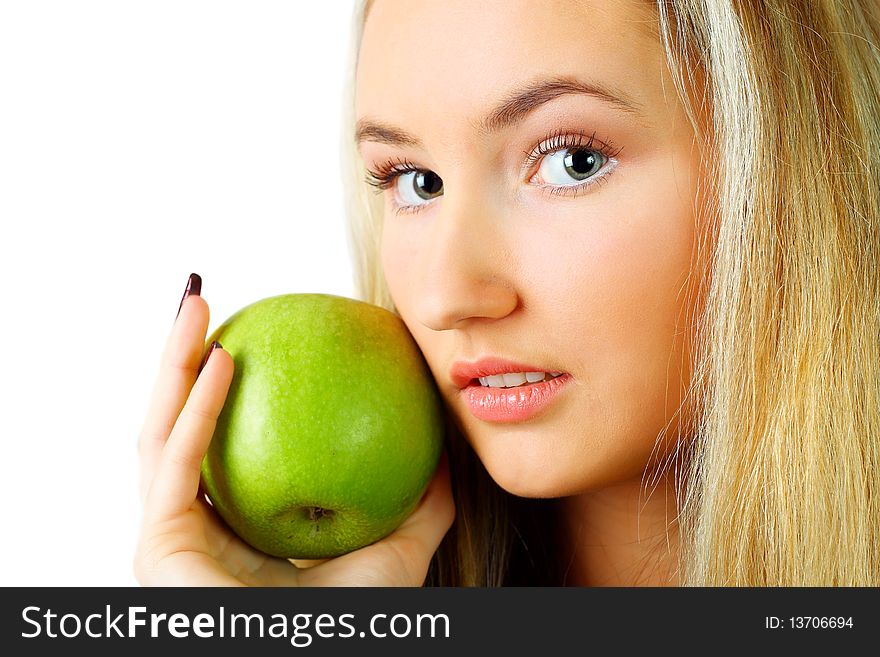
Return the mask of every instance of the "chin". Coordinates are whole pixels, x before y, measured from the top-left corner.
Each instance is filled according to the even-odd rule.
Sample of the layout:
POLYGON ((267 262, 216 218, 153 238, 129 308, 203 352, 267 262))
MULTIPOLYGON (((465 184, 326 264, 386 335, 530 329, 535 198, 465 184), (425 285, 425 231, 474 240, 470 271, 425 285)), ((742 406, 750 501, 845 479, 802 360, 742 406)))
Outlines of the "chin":
POLYGON ((534 449, 535 442, 519 443, 512 441, 502 450, 482 447, 475 451, 491 478, 503 489, 513 495, 528 498, 560 498, 600 490, 626 479, 641 476, 642 469, 637 463, 623 464, 607 460, 596 450, 588 457, 578 450, 566 450, 562 453, 544 449, 534 449))
POLYGON ((526 482, 516 482, 512 485, 506 485, 493 476, 493 478, 500 487, 508 493, 518 497, 536 499, 549 499, 553 498, 564 497, 564 494, 560 495, 557 488, 552 488, 544 486, 531 486, 526 482))
POLYGON ((496 483, 507 492, 518 497, 531 498, 556 498, 575 494, 583 490, 583 482, 573 481, 563 473, 549 471, 545 468, 523 467, 506 460, 502 463, 484 461, 483 464, 489 474, 496 483))

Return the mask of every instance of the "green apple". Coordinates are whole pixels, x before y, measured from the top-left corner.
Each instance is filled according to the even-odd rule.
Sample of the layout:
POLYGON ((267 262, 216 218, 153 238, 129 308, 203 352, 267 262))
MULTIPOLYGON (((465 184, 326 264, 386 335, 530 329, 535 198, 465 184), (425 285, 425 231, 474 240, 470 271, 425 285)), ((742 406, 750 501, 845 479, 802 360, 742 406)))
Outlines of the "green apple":
POLYGON ((263 299, 240 310, 218 327, 207 341, 218 340, 233 359, 236 371, 202 467, 203 486, 221 518, 246 542, 267 554, 294 559, 315 559, 341 555, 377 541, 397 528, 413 511, 434 474, 443 446, 444 418, 439 392, 422 354, 399 315, 358 300, 326 294, 287 294, 263 299))

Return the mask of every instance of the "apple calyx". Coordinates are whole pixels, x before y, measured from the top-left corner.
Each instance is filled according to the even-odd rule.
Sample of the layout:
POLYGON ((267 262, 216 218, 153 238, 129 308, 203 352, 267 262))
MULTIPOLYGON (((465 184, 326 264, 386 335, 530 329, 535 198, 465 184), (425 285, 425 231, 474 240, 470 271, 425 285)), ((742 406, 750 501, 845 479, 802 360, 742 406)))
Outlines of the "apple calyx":
POLYGON ((330 518, 334 515, 334 511, 318 506, 311 506, 307 507, 310 520, 317 522, 323 518, 330 518))

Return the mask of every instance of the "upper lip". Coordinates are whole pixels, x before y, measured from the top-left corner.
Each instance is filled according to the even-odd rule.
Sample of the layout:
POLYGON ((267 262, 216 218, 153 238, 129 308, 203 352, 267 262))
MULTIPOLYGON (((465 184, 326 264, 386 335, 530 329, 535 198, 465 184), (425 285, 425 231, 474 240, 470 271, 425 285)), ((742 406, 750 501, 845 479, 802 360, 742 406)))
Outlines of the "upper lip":
POLYGON ((527 372, 541 372, 560 371, 541 366, 529 365, 494 357, 485 357, 473 362, 458 361, 453 364, 450 371, 450 379, 459 389, 464 389, 476 378, 506 373, 527 372))

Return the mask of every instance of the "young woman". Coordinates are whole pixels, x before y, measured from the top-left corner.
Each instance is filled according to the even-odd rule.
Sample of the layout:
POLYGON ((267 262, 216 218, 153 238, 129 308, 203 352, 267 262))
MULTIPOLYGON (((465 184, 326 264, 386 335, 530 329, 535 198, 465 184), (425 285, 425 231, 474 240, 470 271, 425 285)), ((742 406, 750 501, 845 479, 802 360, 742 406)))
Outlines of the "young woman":
POLYGON ((134 567, 142 583, 333 585, 879 585, 880 577, 880 6, 872 0, 830 2, 655 0, 500 2, 374 0, 357 4, 354 25, 345 158, 351 237, 360 297, 400 313, 425 356, 449 410, 448 453, 418 509, 396 533, 365 549, 316 564, 295 564, 256 553, 232 536, 198 495, 198 469, 234 371, 230 356, 216 348, 199 375, 208 310, 198 293, 186 295, 169 341, 141 439, 144 523, 134 567))

